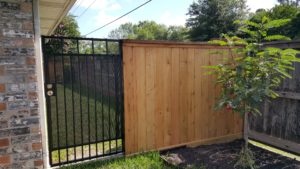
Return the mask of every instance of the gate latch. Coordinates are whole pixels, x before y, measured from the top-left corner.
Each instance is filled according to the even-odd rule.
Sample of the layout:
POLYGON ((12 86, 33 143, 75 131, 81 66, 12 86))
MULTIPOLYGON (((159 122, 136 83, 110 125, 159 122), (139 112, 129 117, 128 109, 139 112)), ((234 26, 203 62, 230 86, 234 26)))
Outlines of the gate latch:
POLYGON ((55 89, 55 84, 51 83, 50 84, 46 84, 45 91, 46 89, 46 95, 50 97, 53 96, 55 96, 55 91, 54 93, 55 89))

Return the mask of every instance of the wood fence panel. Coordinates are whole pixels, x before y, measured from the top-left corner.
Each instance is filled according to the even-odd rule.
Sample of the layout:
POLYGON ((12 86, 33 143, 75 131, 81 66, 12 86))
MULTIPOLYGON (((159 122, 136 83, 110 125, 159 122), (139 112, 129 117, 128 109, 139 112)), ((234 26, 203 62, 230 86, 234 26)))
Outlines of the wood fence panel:
POLYGON ((123 43, 124 81, 125 131, 125 150, 127 155, 142 152, 154 150, 158 150, 191 144, 206 143, 214 143, 214 141, 223 141, 241 137, 242 131, 242 119, 231 112, 214 110, 215 101, 220 89, 215 86, 215 78, 211 75, 206 74, 207 70, 202 66, 210 65, 214 65, 221 62, 222 58, 227 56, 223 54, 212 53, 217 50, 223 50, 223 48, 209 45, 205 44, 165 43, 156 43, 140 41, 126 41, 123 43))
MULTIPOLYGON (((286 78, 282 83, 276 90, 280 97, 274 100, 268 101, 261 108, 262 112, 262 116, 254 117, 250 117, 249 120, 250 129, 249 132, 250 138, 267 143, 285 150, 300 154, 300 63, 294 63, 294 70, 290 70, 291 72, 292 78, 286 78)), ((279 42, 269 43, 269 46, 278 47, 284 49, 288 47, 294 47, 299 50, 299 42, 292 42, 279 42)))

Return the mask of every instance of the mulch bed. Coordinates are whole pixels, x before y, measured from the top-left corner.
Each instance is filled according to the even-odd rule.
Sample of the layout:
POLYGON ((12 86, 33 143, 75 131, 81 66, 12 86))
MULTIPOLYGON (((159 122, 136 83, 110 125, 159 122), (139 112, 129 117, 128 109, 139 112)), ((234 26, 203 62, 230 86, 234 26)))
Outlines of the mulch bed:
MULTIPOLYGON (((181 168, 189 168, 190 165, 196 168, 200 168, 204 166, 207 169, 235 169, 233 168, 239 169, 239 167, 234 167, 239 155, 240 150, 243 145, 243 140, 237 140, 232 142, 223 144, 206 145, 193 148, 184 148, 186 147, 171 150, 162 152, 161 153, 163 157, 174 157, 180 158, 174 161, 181 164, 176 164, 181 168)), ((254 153, 256 160, 256 165, 257 169, 300 169, 300 162, 293 159, 276 154, 260 148, 249 144, 249 147, 254 153)), ((171 160, 166 160, 169 162, 171 160)))

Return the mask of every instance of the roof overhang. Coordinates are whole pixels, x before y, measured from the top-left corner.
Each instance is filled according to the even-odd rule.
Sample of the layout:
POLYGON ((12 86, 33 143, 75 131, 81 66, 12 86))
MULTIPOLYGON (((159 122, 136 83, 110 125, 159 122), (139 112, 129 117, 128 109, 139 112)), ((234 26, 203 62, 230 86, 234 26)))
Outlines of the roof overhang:
POLYGON ((75 4, 76 0, 40 0, 39 4, 40 22, 40 26, 41 34, 44 35, 51 35, 60 22, 63 18, 67 14, 74 4, 75 4))

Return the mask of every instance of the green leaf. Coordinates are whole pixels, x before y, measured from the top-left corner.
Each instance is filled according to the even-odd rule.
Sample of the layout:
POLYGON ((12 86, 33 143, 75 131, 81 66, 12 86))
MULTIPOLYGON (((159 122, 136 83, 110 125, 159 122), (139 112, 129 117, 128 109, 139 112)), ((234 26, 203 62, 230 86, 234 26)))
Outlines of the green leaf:
POLYGON ((224 41, 220 40, 212 40, 207 43, 212 44, 224 46, 228 45, 228 43, 224 41))
POLYGON ((263 16, 262 21, 262 23, 265 23, 269 21, 269 18, 267 16, 263 16))
POLYGON ((221 67, 218 65, 212 65, 210 66, 202 66, 202 68, 213 69, 219 69, 221 67))
POLYGON ((260 26, 260 25, 256 23, 249 20, 244 20, 246 21, 242 21, 243 24, 255 27, 255 28, 259 28, 260 26))
POLYGON ((247 34, 251 36, 252 37, 257 37, 257 33, 254 31, 252 31, 244 27, 238 29, 239 31, 247 34))
POLYGON ((290 40, 292 39, 286 36, 280 35, 270 35, 272 36, 268 36, 263 39, 269 41, 282 40, 290 40))
POLYGON ((275 20, 267 22, 264 26, 266 30, 267 29, 276 28, 281 27, 287 24, 292 20, 290 19, 277 19, 279 20, 275 20))
POLYGON ((283 70, 276 68, 274 69, 276 70, 284 76, 290 78, 292 78, 292 76, 287 72, 283 70))

